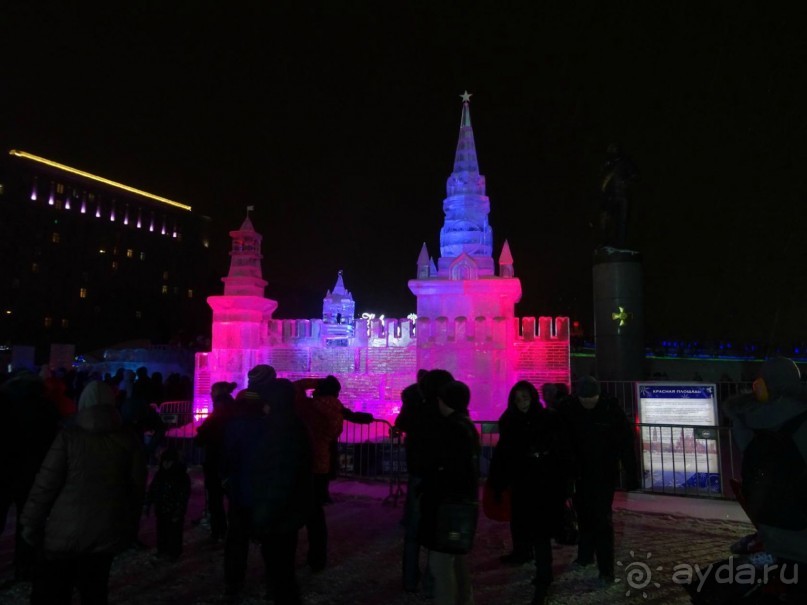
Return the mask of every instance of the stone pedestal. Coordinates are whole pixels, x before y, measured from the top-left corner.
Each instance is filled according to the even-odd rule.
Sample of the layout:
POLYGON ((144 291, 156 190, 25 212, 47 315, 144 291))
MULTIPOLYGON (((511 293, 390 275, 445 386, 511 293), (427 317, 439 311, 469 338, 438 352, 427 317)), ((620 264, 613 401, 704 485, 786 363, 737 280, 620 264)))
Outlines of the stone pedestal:
POLYGON ((596 375, 601 380, 639 380, 644 378, 643 285, 641 255, 635 251, 605 247, 595 250, 593 265, 593 284, 594 322, 596 350, 596 375))

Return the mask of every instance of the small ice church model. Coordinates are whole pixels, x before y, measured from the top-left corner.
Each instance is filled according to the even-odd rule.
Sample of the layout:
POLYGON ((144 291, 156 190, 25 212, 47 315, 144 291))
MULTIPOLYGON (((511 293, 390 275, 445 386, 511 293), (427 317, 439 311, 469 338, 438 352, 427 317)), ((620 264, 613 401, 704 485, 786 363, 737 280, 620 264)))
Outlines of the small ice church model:
POLYGON ((340 271, 334 288, 325 296, 322 319, 272 319, 278 303, 265 297, 261 266, 261 239, 248 216, 239 229, 229 233, 232 239, 231 263, 228 276, 224 278, 224 294, 207 298, 213 312, 211 352, 196 354, 194 411, 204 415, 210 408, 209 386, 215 381, 232 381, 245 388, 247 371, 258 363, 272 364, 279 376, 293 379, 334 374, 342 383, 341 401, 354 410, 370 412, 378 418, 392 420, 399 411, 401 390, 415 381, 417 369, 444 368, 471 387, 471 416, 481 420, 496 420, 506 406, 509 390, 517 380, 529 380, 538 387, 545 382, 570 382, 568 317, 515 317, 514 307, 521 297, 521 281, 516 277, 508 242, 504 243, 495 273, 492 230, 487 220, 491 205, 486 194, 485 177, 479 173, 469 107, 469 93, 463 99, 459 138, 452 172, 447 181, 447 196, 443 203, 445 222, 440 234, 440 256, 435 266, 424 244, 417 261, 416 277, 407 284, 417 299, 417 319, 368 320, 355 318, 355 304, 340 271))

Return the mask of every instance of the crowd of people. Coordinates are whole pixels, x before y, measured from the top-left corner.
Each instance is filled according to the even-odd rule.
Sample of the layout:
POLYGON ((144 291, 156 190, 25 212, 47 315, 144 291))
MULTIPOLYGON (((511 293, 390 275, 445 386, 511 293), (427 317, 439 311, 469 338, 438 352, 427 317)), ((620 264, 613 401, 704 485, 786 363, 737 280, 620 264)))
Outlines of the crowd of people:
MULTIPOLYGON (((120 379, 89 377, 78 393, 45 378, 22 373, 0 384, 0 447, 5 447, 0 488, 2 527, 12 504, 16 508, 15 578, 32 581, 31 603, 70 603, 75 589, 84 603, 107 603, 110 567, 115 555, 136 545, 142 516, 156 515, 157 556, 169 561, 180 558, 191 484, 187 468, 174 446, 150 451, 142 435, 149 427, 148 403, 159 394, 145 369, 120 379), (150 455, 158 462, 148 482, 150 455)), ((341 385, 334 376, 292 382, 278 376, 270 365, 257 365, 248 374, 248 384, 238 392, 236 383, 220 382, 211 385, 212 411, 197 430, 196 444, 205 450, 203 469, 211 543, 223 543, 222 586, 225 596, 236 598, 244 592, 250 544, 259 543, 265 569, 266 598, 282 605, 302 602, 295 567, 299 531, 307 529, 307 564, 314 574, 328 567, 328 527, 324 506, 330 501, 329 484, 337 469, 337 443, 345 421, 371 423, 372 415, 350 410, 339 400, 341 385)), ((575 567, 596 569, 602 587, 615 582, 612 506, 619 475, 626 490, 640 488, 634 428, 618 403, 593 377, 582 377, 569 393, 567 385, 547 384, 538 389, 528 381, 518 381, 510 390, 484 489, 496 505, 507 503, 512 551, 501 555, 501 565, 535 564, 533 605, 547 603, 553 581, 552 541, 568 543, 569 510, 574 511, 575 567)), ((469 413, 473 393, 445 369, 420 370, 416 382, 401 392, 401 409, 392 430, 405 435, 408 486, 403 521, 402 590, 434 599, 435 605, 473 605, 473 591, 467 556, 472 552, 480 504, 480 437, 469 413)), ((773 494, 781 501, 788 490, 777 485, 770 469, 743 469, 746 506, 769 552, 784 561, 807 563, 807 510, 798 456, 806 456, 807 403, 796 365, 781 358, 765 364, 754 394, 730 400, 726 406, 741 447, 757 454, 747 458, 759 467, 773 443, 792 437, 795 447, 776 454, 788 458, 792 499, 785 508, 770 505, 773 494), (759 431, 786 430, 764 443, 759 431)))
MULTIPOLYGON (((596 562, 603 587, 614 582, 614 537, 611 510, 618 472, 623 471, 629 489, 638 489, 639 483, 632 427, 614 399, 600 392, 599 383, 588 376, 579 382, 573 395, 557 384, 543 385, 544 403, 532 382, 520 381, 511 388, 506 409, 499 420, 499 438, 492 455, 487 481, 496 501, 508 500, 513 551, 500 557, 503 564, 535 563, 533 605, 545 604, 553 579, 551 542, 563 533, 567 500, 573 499, 579 524, 579 535, 577 565, 588 566, 596 562)), ((433 596, 437 605, 470 605, 474 601, 465 557, 437 543, 444 527, 434 521, 441 502, 476 501, 479 477, 461 469, 476 468, 479 438, 468 417, 468 398, 458 396, 463 390, 444 369, 420 373, 417 383, 402 391, 402 409, 394 425, 405 434, 409 480, 404 524, 406 529, 402 566, 403 589, 433 596), (420 547, 428 551, 426 567, 420 566, 420 547), (471 427, 465 434, 456 427, 471 427), (452 481, 444 474, 451 468, 452 481)), ((463 508, 453 508, 461 518, 463 508)))

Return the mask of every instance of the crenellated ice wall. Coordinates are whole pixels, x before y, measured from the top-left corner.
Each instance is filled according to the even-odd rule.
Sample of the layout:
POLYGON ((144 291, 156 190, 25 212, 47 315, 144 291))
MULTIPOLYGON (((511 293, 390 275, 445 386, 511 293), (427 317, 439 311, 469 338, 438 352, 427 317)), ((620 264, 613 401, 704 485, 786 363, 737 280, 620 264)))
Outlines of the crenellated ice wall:
POLYGON ((197 354, 195 407, 201 414, 209 405, 209 390, 212 383, 221 380, 236 381, 241 389, 246 383, 246 373, 257 363, 267 363, 275 367, 279 376, 294 380, 311 376, 335 375, 342 384, 341 400, 353 410, 370 412, 378 418, 393 421, 400 409, 400 391, 414 381, 417 370, 418 340, 420 340, 421 366, 427 369, 438 367, 448 369, 459 379, 468 383, 472 391, 472 417, 482 420, 496 420, 506 406, 506 396, 515 381, 525 379, 539 387, 545 382, 569 382, 569 339, 568 318, 515 318, 511 327, 517 336, 508 347, 506 319, 478 317, 469 322, 465 317, 452 320, 441 317, 435 319, 419 318, 416 325, 409 319, 377 321, 357 320, 355 334, 347 346, 328 346, 321 320, 269 320, 261 349, 238 352, 224 349, 197 354), (502 381, 491 381, 489 371, 491 359, 507 378, 502 381), (430 363, 429 351, 442 360, 438 366, 430 363), (499 393, 495 399, 487 393, 499 393))

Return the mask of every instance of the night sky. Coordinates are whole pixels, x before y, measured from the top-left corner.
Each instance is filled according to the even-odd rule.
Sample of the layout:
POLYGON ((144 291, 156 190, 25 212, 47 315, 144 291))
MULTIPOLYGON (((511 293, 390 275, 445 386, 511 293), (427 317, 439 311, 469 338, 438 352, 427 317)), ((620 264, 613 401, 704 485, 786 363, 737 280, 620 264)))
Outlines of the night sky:
POLYGON ((267 295, 279 301, 278 317, 319 316, 322 298, 342 268, 359 310, 401 316, 416 309, 407 286, 423 241, 436 258, 446 179, 451 172, 461 110, 460 92, 472 91, 471 109, 480 167, 487 180, 496 255, 508 238, 524 292, 518 315, 569 315, 591 330, 591 254, 596 242, 592 229, 606 148, 617 141, 639 169, 640 179, 633 188, 629 244, 644 254, 647 338, 757 340, 764 344, 807 340, 804 221, 807 216, 807 41, 804 16, 740 3, 588 3, 583 9, 572 2, 476 3, 461 8, 433 2, 361 2, 291 3, 163 3, 135 2, 128 9, 0 8, 1 41, 0 140, 4 153, 15 147, 189 204, 213 219, 217 258, 226 267, 226 232, 240 225, 247 205, 254 205, 253 223, 263 233, 267 295))

